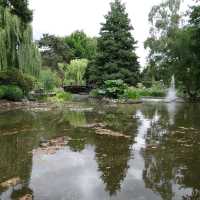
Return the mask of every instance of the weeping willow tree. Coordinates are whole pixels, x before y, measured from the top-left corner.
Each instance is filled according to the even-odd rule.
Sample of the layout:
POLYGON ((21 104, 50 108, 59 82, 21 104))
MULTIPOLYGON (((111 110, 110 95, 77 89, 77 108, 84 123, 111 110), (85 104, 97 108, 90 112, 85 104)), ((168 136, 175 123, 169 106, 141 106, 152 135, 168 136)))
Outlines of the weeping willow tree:
POLYGON ((30 24, 25 23, 16 15, 12 14, 9 7, 4 7, 0 5, 0 71, 9 70, 13 68, 17 68, 20 72, 29 74, 38 77, 39 75, 41 63, 41 57, 38 49, 32 40, 32 28, 30 24))
POLYGON ((67 70, 65 78, 65 84, 76 85, 80 85, 78 86, 85 85, 84 74, 85 76, 86 69, 88 65, 88 60, 86 59, 75 59, 74 61, 73 59, 67 67, 67 70))

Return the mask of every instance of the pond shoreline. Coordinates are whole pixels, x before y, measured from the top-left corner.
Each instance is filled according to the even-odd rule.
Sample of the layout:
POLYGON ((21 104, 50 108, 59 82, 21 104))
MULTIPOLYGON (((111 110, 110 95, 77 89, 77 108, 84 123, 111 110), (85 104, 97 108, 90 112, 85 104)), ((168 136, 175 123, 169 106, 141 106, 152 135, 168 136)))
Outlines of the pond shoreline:
POLYGON ((3 109, 13 109, 30 108, 36 108, 34 107, 40 108, 53 107, 56 105, 50 102, 45 102, 29 101, 15 101, 17 102, 5 100, 0 100, 0 107, 1 111, 3 109))
MULTIPOLYGON (((58 107, 58 102, 60 106, 60 104, 64 104, 72 102, 81 101, 95 100, 103 103, 127 104, 127 105, 134 104, 141 104, 147 102, 152 102, 157 103, 161 102, 166 103, 172 103, 170 102, 165 102, 165 98, 161 97, 142 97, 141 99, 135 100, 130 99, 124 100, 107 98, 105 97, 101 98, 91 97, 88 95, 74 95, 73 99, 70 101, 61 102, 41 101, 34 101, 26 100, 18 101, 0 100, 0 109, 11 109, 30 108, 36 108, 34 107, 40 108, 44 108, 48 107, 49 108, 53 108, 58 107)), ((179 103, 200 103, 200 101, 189 101, 189 99, 181 98, 179 98, 174 102, 179 103)))

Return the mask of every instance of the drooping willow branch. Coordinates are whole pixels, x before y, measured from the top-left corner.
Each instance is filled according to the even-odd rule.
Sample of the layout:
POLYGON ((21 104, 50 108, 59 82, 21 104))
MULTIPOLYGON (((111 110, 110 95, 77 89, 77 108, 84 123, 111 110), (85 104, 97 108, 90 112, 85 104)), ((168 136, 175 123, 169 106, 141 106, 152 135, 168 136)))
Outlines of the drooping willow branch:
POLYGON ((5 8, 0 6, 0 71, 8 69, 12 69, 13 67, 19 69, 23 73, 27 73, 34 76, 39 76, 40 69, 41 63, 41 57, 38 49, 32 40, 32 28, 30 24, 24 24, 20 18, 10 12, 9 8, 5 8))

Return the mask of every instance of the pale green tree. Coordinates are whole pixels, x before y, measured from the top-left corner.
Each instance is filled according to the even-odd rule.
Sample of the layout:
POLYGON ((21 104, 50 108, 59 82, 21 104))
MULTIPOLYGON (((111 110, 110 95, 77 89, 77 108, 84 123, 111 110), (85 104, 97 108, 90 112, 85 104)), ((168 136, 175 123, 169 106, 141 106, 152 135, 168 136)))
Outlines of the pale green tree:
POLYGON ((85 85, 85 80, 84 78, 86 70, 88 64, 88 60, 86 59, 75 59, 74 61, 73 59, 67 67, 65 79, 65 83, 69 85, 85 85))

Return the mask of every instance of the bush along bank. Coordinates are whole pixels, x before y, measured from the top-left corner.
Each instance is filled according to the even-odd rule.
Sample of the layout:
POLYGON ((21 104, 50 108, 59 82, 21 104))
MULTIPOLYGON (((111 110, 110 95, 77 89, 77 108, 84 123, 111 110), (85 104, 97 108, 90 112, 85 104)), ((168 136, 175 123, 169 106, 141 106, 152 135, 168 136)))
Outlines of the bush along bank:
POLYGON ((115 102, 128 103, 136 103, 141 102, 141 98, 144 97, 164 97, 166 94, 166 90, 160 83, 156 82, 155 82, 151 88, 145 88, 142 84, 138 84, 138 86, 137 87, 129 86, 126 84, 121 80, 107 80, 101 88, 93 89, 90 93, 90 97, 105 99, 105 97, 108 101, 110 99, 117 101, 115 102))
POLYGON ((19 101, 23 99, 24 95, 22 89, 15 85, 4 85, 0 86, 0 99, 4 99, 12 101, 19 101))
POLYGON ((72 100, 72 95, 69 93, 65 92, 61 89, 57 89, 57 84, 52 83, 52 81, 44 81, 39 78, 40 79, 37 79, 29 75, 25 74, 23 74, 17 70, 13 69, 12 71, 8 70, 0 72, 0 100, 16 101, 20 101, 24 99, 32 100, 37 101, 58 102, 63 102, 72 100), (47 86, 46 88, 42 89, 41 89, 43 85, 47 86))
POLYGON ((23 99, 24 97, 28 96, 28 94, 34 87, 34 81, 35 81, 34 77, 33 77, 29 75, 23 74, 17 70, 13 69, 14 70, 8 70, 0 72, 0 99, 4 99, 12 101, 19 101, 23 99))

